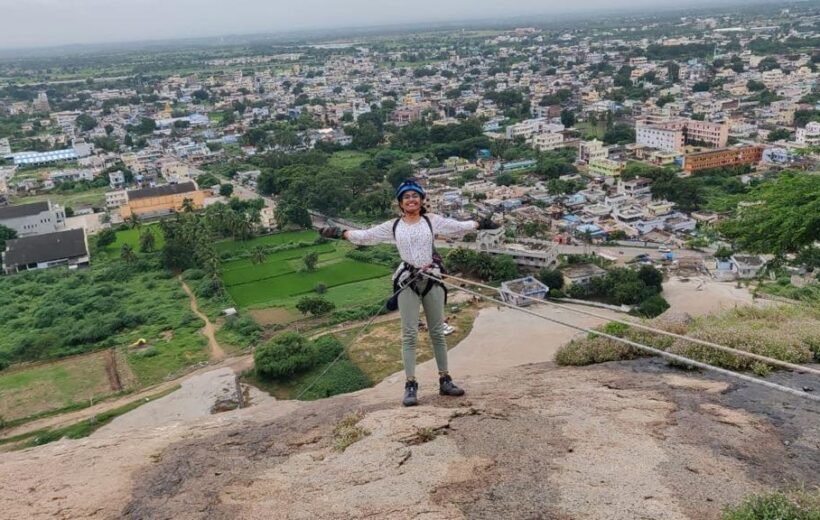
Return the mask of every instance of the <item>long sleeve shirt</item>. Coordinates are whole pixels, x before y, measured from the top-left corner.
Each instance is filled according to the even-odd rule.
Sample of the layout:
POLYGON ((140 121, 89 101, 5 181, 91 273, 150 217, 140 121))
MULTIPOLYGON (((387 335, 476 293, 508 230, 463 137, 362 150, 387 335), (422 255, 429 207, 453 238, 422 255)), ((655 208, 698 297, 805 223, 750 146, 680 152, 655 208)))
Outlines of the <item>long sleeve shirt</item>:
POLYGON ((433 214, 427 214, 432 228, 433 234, 422 216, 416 224, 408 224, 401 218, 396 226, 394 239, 393 228, 395 220, 391 220, 365 230, 357 230, 347 231, 347 239, 351 242, 358 245, 371 245, 395 242, 403 262, 414 267, 425 267, 433 263, 432 255, 434 235, 453 237, 459 237, 477 229, 477 223, 473 221, 459 221, 433 214))

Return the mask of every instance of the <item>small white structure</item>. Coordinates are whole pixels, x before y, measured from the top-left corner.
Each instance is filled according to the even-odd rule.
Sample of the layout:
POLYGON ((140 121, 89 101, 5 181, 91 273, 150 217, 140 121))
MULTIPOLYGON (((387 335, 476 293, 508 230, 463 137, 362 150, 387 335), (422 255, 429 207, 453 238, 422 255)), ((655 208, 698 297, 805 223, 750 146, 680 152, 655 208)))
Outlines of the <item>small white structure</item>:
POLYGON ((544 284, 531 275, 526 277, 502 283, 501 287, 499 291, 502 299, 504 302, 518 306, 525 306, 534 302, 529 298, 545 299, 550 289, 544 284))

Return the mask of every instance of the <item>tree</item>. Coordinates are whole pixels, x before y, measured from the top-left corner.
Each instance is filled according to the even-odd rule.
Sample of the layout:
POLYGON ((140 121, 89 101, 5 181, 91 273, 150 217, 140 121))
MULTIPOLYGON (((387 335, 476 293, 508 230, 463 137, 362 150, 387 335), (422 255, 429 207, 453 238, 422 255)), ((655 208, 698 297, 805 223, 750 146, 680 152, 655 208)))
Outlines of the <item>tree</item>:
POLYGON ((223 197, 230 198, 233 193, 234 189, 233 185, 229 183, 224 183, 226 184, 221 184, 219 190, 219 195, 223 197))
POLYGON ((509 186, 515 183, 515 177, 510 173, 503 172, 496 175, 494 181, 496 185, 501 186, 509 186))
POLYGON ((634 128, 626 124, 618 123, 609 128, 605 133, 603 137, 604 144, 627 144, 635 141, 635 132, 634 128))
POLYGON ((768 253, 778 255, 796 252, 820 239, 820 176, 811 174, 786 171, 782 173, 775 180, 761 184, 751 190, 745 199, 757 205, 746 208, 738 208, 735 217, 724 222, 718 227, 727 237, 735 241, 735 245, 739 249, 757 253, 768 253))
POLYGON ((638 271, 638 278, 644 283, 646 287, 650 288, 659 292, 662 290, 663 274, 653 266, 649 265, 643 265, 638 271))
POLYGON ((261 377, 275 380, 286 379, 297 373, 310 369, 316 364, 315 351, 309 341, 302 335, 292 332, 287 332, 276 337, 268 343, 257 347, 254 353, 254 361, 256 373, 261 377))
POLYGON ((121 259, 130 264, 134 262, 137 258, 132 246, 128 243, 124 243, 121 248, 120 255, 121 259))
POLYGON ((140 236, 140 246, 139 250, 143 253, 148 253, 154 251, 155 245, 155 237, 153 233, 150 228, 146 228, 140 236))
POLYGON ((16 230, 10 228, 0 224, 0 253, 5 252, 5 244, 7 240, 15 239, 17 238, 17 234, 16 230))
POLYGON ((762 72, 776 69, 780 66, 776 58, 772 56, 767 56, 760 61, 758 65, 758 70, 762 72))
MULTIPOLYGON (((110 228, 106 228, 101 231, 97 234, 96 245, 100 249, 112 244, 116 241, 116 234, 114 230, 110 228)), ((2 243, 0 243, 0 250, 2 250, 2 243)), ((1 230, 0 234, 2 234, 1 230)))
POLYGON ((138 229, 141 225, 139 218, 136 213, 132 213, 126 220, 126 222, 131 229, 138 229))
POLYGON ((734 254, 732 250, 722 245, 721 245, 714 254, 714 257, 718 259, 723 261, 727 260, 734 254))
POLYGON ((262 264, 266 261, 267 257, 266 251, 264 247, 260 245, 253 248, 251 252, 251 262, 256 265, 262 264))
POLYGON ((670 306, 668 302, 659 294, 655 294, 644 300, 640 304, 633 312, 639 316, 650 318, 658 316, 667 310, 670 306))
POLYGON ((749 91, 754 92, 761 91, 765 89, 766 89, 766 87, 764 83, 750 79, 750 80, 747 81, 746 87, 749 91))
POLYGON ((311 272, 315 271, 318 261, 318 253, 314 251, 307 254, 303 257, 303 263, 305 267, 306 271, 311 272))
POLYGON ((779 128, 769 132, 767 139, 770 142, 781 140, 786 140, 790 139, 792 134, 788 129, 783 128, 779 128))
POLYGON ((560 115, 561 119, 561 123, 567 128, 570 128, 574 126, 576 122, 576 118, 574 112, 568 109, 562 110, 560 115))
POLYGON ((296 307, 301 313, 306 315, 309 314, 316 316, 321 316, 332 312, 335 308, 335 304, 323 298, 317 297, 307 296, 300 299, 297 303, 296 307))
POLYGON ((563 288, 564 284, 564 278, 561 272, 554 269, 542 268, 538 275, 538 279, 547 286, 550 290, 554 289, 559 290, 563 288))
POLYGON ((194 204, 192 199, 188 198, 184 198, 181 205, 182 212, 186 213, 190 213, 194 211, 194 204))
POLYGON ((75 121, 77 125, 81 130, 85 132, 89 131, 93 129, 97 126, 98 122, 95 118, 87 114, 84 113, 77 117, 75 121))

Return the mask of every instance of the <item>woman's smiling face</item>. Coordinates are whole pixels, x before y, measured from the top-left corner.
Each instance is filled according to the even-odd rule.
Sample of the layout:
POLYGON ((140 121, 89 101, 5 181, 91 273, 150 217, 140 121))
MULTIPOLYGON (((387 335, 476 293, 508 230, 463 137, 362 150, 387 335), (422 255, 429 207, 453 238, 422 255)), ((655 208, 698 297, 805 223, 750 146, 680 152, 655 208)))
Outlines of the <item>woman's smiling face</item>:
POLYGON ((418 192, 412 191, 407 191, 402 195, 400 204, 400 208, 406 213, 414 213, 420 210, 422 202, 422 199, 418 192))

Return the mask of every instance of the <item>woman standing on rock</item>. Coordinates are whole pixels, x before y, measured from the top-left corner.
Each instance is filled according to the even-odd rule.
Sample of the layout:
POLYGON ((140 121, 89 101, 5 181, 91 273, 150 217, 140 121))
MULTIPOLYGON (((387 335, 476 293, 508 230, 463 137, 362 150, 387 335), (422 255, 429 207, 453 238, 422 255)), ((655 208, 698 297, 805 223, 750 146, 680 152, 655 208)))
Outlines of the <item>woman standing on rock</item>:
POLYGON ((395 242, 402 261, 393 278, 395 289, 398 293, 398 307, 400 311, 402 330, 402 356, 407 380, 404 393, 403 406, 417 405, 418 384, 415 377, 416 353, 420 304, 424 308, 428 328, 439 373, 439 387, 441 395, 458 396, 464 395, 465 391, 454 384, 448 372, 447 348, 444 330, 444 308, 446 300, 446 292, 442 283, 418 274, 422 271, 434 276, 441 271, 441 260, 434 248, 435 235, 457 237, 481 228, 492 227, 488 218, 480 224, 475 221, 458 221, 428 213, 423 204, 426 197, 424 189, 413 180, 406 180, 397 188, 396 196, 402 216, 365 230, 343 230, 337 227, 320 228, 320 234, 327 238, 346 239, 357 245, 374 245, 380 243, 395 242))

